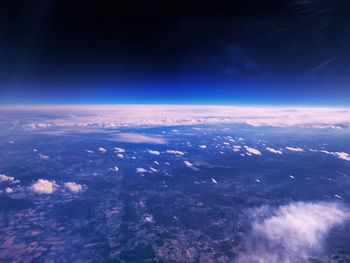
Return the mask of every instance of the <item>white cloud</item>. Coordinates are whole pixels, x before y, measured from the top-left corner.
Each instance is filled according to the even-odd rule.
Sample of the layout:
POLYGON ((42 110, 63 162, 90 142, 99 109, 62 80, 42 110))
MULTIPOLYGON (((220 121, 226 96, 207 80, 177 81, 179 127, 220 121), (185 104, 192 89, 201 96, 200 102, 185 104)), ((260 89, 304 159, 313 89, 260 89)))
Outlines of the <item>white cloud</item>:
POLYGON ((205 149, 208 147, 205 145, 199 145, 200 148, 205 149))
POLYGON ((139 167, 141 168, 136 168, 136 173, 145 173, 148 171, 144 168, 139 167))
POLYGON ((213 178, 211 178, 212 183, 217 184, 218 182, 213 178))
POLYGON ((152 167, 150 167, 150 171, 153 172, 158 172, 158 170, 152 167))
POLYGON ((125 151, 125 149, 117 147, 114 148, 116 153, 124 153, 125 151))
POLYGON ((153 216, 150 214, 145 214, 142 218, 142 222, 145 223, 153 223, 155 222, 153 216))
POLYGON ((78 193, 83 191, 83 186, 74 182, 67 182, 65 183, 64 184, 64 185, 69 191, 74 193, 78 193))
POLYGON ((15 178, 11 176, 8 176, 4 174, 0 174, 0 182, 9 182, 9 183, 13 182, 15 178))
POLYGON ((335 154, 334 152, 335 156, 341 159, 345 160, 350 161, 350 155, 348 153, 342 152, 335 152, 335 154))
POLYGON ((185 154, 184 152, 176 150, 167 150, 166 153, 171 154, 177 155, 181 155, 181 156, 185 154))
POLYGON ((184 165, 187 167, 192 169, 193 170, 198 172, 199 171, 201 170, 192 163, 188 161, 184 161, 184 165))
POLYGON ((299 147, 286 147, 287 150, 294 152, 304 152, 304 149, 299 147))
POLYGON ((243 263, 257 262, 270 263, 276 263, 309 262, 310 257, 321 254, 323 250, 325 239, 333 227, 342 223, 350 217, 348 211, 336 203, 327 203, 323 202, 317 203, 296 202, 288 205, 283 205, 276 209, 269 207, 263 207, 254 211, 251 235, 246 235, 246 251, 240 254, 238 262, 243 263))
POLYGON ((40 194, 51 194, 57 189, 57 185, 56 185, 55 181, 51 181, 44 179, 39 179, 38 181, 31 186, 32 191, 33 191, 40 194))
POLYGON ((119 168, 117 166, 113 166, 115 167, 111 168, 112 171, 117 172, 119 171, 119 168))
POLYGON ((185 166, 190 168, 194 166, 193 165, 192 163, 188 161, 184 161, 184 164, 185 166))
POLYGON ((234 145, 233 144, 232 149, 234 152, 239 152, 241 148, 242 147, 238 145, 234 145))
POLYGON ((101 147, 97 150, 100 151, 102 153, 106 153, 107 151, 108 150, 102 147, 101 147))
MULTIPOLYGON (((339 129, 350 127, 350 108, 302 107, 249 107, 227 106, 221 106, 165 105, 94 105, 79 105, 72 106, 64 105, 60 106, 54 105, 46 106, 0 106, 2 112, 24 111, 31 112, 58 112, 62 113, 63 117, 32 122, 24 124, 24 128, 29 130, 38 129, 45 129, 54 127, 85 128, 110 128, 134 126, 164 126, 183 125, 206 124, 224 123, 235 124, 245 124, 253 126, 262 126, 285 127, 290 126, 313 127, 322 128, 322 127, 339 129)), ((120 136, 116 135, 116 140, 120 140, 133 141, 138 138, 131 138, 127 136, 120 136)), ((157 143, 165 143, 163 138, 157 143)))
POLYGON ((249 147, 245 147, 247 152, 249 152, 246 154, 250 155, 249 154, 257 155, 261 155, 261 152, 258 150, 254 148, 249 147))
POLYGON ((7 194, 8 193, 9 194, 14 192, 14 191, 11 187, 7 187, 5 190, 7 194))
POLYGON ((48 155, 44 155, 40 153, 38 154, 40 158, 40 159, 44 160, 48 160, 49 158, 49 156, 48 155))
POLYGON ((320 150, 320 152, 332 155, 338 158, 343 160, 350 161, 350 155, 348 153, 344 152, 331 152, 324 150, 320 150))
POLYGON ((153 155, 158 155, 156 156, 160 155, 160 152, 155 150, 148 150, 148 154, 149 153, 153 155))
POLYGON ((166 142, 165 138, 158 136, 154 136, 146 135, 135 133, 118 133, 113 136, 113 139, 116 141, 126 142, 133 143, 140 143, 159 144, 166 144, 166 142))
POLYGON ((280 150, 275 149, 270 147, 266 147, 266 150, 272 153, 278 154, 282 154, 282 151, 280 150))
POLYGON ((124 158, 124 155, 119 153, 118 155, 117 153, 117 158, 121 158, 120 159, 124 158))

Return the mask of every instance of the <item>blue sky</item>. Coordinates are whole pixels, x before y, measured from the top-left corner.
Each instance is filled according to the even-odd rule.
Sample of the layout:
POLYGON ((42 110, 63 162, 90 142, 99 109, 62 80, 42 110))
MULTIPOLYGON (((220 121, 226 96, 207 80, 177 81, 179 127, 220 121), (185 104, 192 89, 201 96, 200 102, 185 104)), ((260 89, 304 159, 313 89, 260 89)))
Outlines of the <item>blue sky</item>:
POLYGON ((81 104, 88 103, 211 104, 255 105, 260 104, 289 105, 327 105, 338 106, 350 104, 350 17, 350 1, 319 1, 225 1, 216 4, 176 3, 171 8, 161 3, 118 3, 102 4, 97 1, 43 1, 9 2, 0 11, 0 104, 81 104))

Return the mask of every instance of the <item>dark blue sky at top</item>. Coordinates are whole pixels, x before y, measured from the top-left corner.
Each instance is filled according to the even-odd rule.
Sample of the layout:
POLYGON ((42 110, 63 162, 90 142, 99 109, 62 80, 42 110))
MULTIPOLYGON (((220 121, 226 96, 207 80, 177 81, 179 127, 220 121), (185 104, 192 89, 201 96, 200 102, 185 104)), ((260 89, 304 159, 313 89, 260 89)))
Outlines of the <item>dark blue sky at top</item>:
POLYGON ((150 1, 88 1, 44 0, 40 1, 15 0, 0 2, 0 103, 7 104, 15 103, 26 104, 45 103, 127 103, 248 104, 350 105, 350 2, 343 0, 309 0, 303 1, 261 0, 198 2, 185 2, 177 1, 173 3, 150 1))

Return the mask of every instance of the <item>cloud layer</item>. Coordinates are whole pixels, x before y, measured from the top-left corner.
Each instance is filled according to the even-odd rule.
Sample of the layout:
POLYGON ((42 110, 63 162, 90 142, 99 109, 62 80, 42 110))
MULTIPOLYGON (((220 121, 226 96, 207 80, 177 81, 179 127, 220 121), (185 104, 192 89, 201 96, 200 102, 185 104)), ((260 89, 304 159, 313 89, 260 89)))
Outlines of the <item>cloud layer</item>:
POLYGON ((19 111, 23 111, 27 114, 31 112, 42 112, 53 113, 62 115, 61 118, 50 119, 27 123, 23 126, 28 129, 45 129, 53 127, 91 127, 114 128, 139 125, 146 126, 161 126, 184 125, 220 123, 234 123, 245 124, 255 126, 273 126, 277 127, 298 126, 318 128, 339 129, 350 127, 350 108, 298 107, 247 107, 221 106, 155 105, 92 105, 70 106, 52 106, 12 106, 0 107, 1 112, 9 114, 19 111))

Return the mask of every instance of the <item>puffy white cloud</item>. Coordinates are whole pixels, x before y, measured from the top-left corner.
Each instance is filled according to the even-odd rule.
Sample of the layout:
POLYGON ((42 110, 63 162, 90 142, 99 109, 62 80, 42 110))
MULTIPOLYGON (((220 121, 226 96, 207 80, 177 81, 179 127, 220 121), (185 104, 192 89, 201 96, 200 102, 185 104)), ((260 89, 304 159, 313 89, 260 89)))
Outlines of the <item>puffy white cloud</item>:
POLYGON ((294 152, 304 152, 304 149, 299 147, 286 147, 287 150, 294 152))
POLYGON ((238 145, 234 145, 233 144, 232 149, 234 152, 239 152, 242 147, 238 145))
POLYGON ((124 153, 125 151, 125 149, 117 147, 114 148, 116 153, 124 153))
POLYGON ((153 155, 160 155, 160 152, 155 150, 148 150, 148 154, 149 153, 153 155))
POLYGON ((205 149, 208 147, 205 145, 199 145, 200 148, 205 149))
POLYGON ((343 160, 350 161, 350 155, 348 153, 344 152, 331 152, 324 150, 320 150, 320 152, 332 155, 338 158, 343 160))
POLYGON ((184 161, 184 164, 185 166, 190 168, 194 166, 193 165, 192 163, 188 161, 184 161))
POLYGON ((142 222, 145 223, 153 223, 155 222, 153 216, 150 214, 145 214, 142 218, 142 222))
POLYGON ((140 167, 141 168, 136 168, 136 173, 145 173, 148 171, 144 168, 140 167))
POLYGON ((11 187, 7 187, 5 190, 7 194, 13 193, 14 191, 11 187))
POLYGON ((166 153, 171 154, 177 155, 181 155, 181 156, 185 154, 184 152, 176 150, 167 150, 166 153))
POLYGON ((266 150, 272 153, 278 154, 282 154, 282 151, 280 150, 275 149, 271 147, 266 147, 266 150))
POLYGON ((0 174, 0 182, 9 182, 9 183, 13 182, 15 178, 11 176, 8 176, 4 174, 0 174))
POLYGON ((256 155, 261 155, 261 152, 258 150, 254 148, 249 147, 245 147, 247 152, 247 155, 253 155, 251 154, 256 155))
POLYGON ((51 181, 44 179, 39 179, 38 181, 31 186, 32 191, 36 192, 34 193, 45 194, 52 194, 57 188, 57 183, 56 185, 55 181, 51 181))
POLYGON ((65 183, 64 184, 64 185, 69 191, 74 193, 78 193, 83 191, 83 186, 74 182, 67 182, 65 183))
POLYGON ((348 153, 342 152, 335 152, 335 154, 334 152, 335 156, 341 159, 345 160, 350 161, 350 155, 348 153))
POLYGON ((100 151, 102 153, 106 153, 107 151, 108 150, 102 147, 101 147, 97 150, 100 151))
POLYGON ((121 158, 120 159, 124 158, 124 155, 119 153, 118 155, 117 153, 117 158, 121 158))
POLYGON ((240 254, 238 262, 245 263, 251 262, 276 263, 309 262, 310 257, 317 255, 322 253, 325 239, 332 228, 337 225, 341 224, 350 217, 348 211, 336 203, 327 203, 323 202, 317 203, 298 202, 281 206, 276 209, 269 207, 263 207, 254 211, 251 235, 246 235, 246 251, 240 254))
POLYGON ((117 172, 119 171, 119 168, 117 166, 113 166, 115 167, 111 168, 112 171, 117 172))
POLYGON ((198 172, 199 171, 201 170, 192 163, 188 161, 184 161, 184 165, 187 167, 192 169, 193 170, 198 172))

